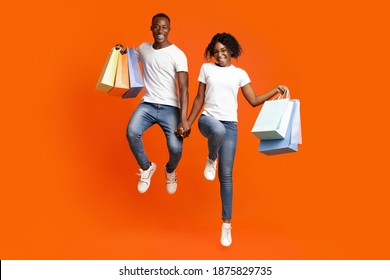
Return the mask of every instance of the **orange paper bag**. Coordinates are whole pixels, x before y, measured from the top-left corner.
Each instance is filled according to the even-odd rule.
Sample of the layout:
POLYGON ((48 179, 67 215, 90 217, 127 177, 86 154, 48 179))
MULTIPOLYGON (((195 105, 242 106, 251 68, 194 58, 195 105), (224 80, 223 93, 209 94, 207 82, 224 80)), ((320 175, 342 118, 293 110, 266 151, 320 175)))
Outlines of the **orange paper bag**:
POLYGON ((117 67, 115 80, 114 87, 109 91, 109 95, 116 96, 121 96, 126 92, 129 90, 129 78, 128 59, 128 55, 126 54, 122 54, 124 55, 120 55, 117 67))

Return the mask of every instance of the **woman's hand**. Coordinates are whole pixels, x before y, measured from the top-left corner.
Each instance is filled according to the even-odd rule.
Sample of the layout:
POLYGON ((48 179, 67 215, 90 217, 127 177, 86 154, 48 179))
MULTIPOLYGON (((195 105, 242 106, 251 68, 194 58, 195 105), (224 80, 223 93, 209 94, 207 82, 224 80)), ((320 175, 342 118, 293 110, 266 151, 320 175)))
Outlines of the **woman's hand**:
POLYGON ((282 94, 286 93, 288 90, 287 86, 282 85, 278 85, 276 88, 277 93, 282 94))

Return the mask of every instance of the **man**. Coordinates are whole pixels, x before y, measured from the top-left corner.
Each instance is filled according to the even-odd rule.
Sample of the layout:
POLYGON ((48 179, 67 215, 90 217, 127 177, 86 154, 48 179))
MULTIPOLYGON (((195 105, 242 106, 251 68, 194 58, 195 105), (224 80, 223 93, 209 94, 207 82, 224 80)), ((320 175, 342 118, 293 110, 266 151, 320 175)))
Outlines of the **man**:
MULTIPOLYGON (((170 30, 170 20, 167 15, 160 13, 152 17, 152 24, 150 28, 154 39, 153 43, 142 43, 136 50, 137 57, 142 64, 142 68, 144 73, 145 93, 141 100, 141 102, 134 112, 129 122, 127 130, 127 138, 132 152, 140 167, 140 178, 138 184, 138 191, 142 193, 146 192, 150 186, 152 176, 156 170, 156 164, 150 161, 145 152, 142 137, 143 133, 153 125, 158 124, 162 129, 166 138, 169 155, 169 159, 165 166, 166 185, 166 189, 169 194, 174 194, 177 188, 176 169, 181 158, 182 154, 183 138, 187 137, 190 132, 187 120, 188 96, 188 68, 187 59, 184 53, 176 46, 168 41, 168 37, 170 30), (181 133, 174 133, 178 128, 181 133), (177 87, 180 91, 178 96, 177 87)), ((121 44, 114 46, 123 52, 125 50, 121 44)))

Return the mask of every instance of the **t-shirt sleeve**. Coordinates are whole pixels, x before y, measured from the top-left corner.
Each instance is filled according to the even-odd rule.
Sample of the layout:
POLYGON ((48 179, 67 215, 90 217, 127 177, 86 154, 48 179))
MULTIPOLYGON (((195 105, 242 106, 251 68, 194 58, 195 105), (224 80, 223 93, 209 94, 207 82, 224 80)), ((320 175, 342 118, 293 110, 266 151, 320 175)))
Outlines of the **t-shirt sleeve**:
POLYGON ((251 83, 251 81, 246 71, 242 69, 241 70, 241 77, 239 86, 242 87, 250 83, 251 83))
POLYGON ((205 65, 204 63, 201 67, 200 72, 198 77, 198 81, 203 83, 206 84, 206 74, 205 69, 205 65))
POLYGON ((176 72, 188 72, 188 64, 186 56, 183 51, 179 51, 177 55, 176 64, 176 72))

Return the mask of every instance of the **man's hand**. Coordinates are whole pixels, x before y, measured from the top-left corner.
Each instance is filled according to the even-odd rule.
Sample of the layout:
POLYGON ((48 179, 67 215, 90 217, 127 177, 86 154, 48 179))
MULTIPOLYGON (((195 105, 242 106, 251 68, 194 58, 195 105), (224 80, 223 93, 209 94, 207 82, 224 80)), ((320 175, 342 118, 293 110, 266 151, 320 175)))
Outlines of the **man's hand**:
POLYGON ((124 48, 122 44, 116 44, 115 47, 116 50, 120 50, 121 54, 125 54, 126 53, 126 49, 124 48))
POLYGON ((178 126, 175 131, 176 136, 179 137, 186 138, 190 135, 191 129, 187 121, 187 120, 183 121, 182 121, 178 126))

